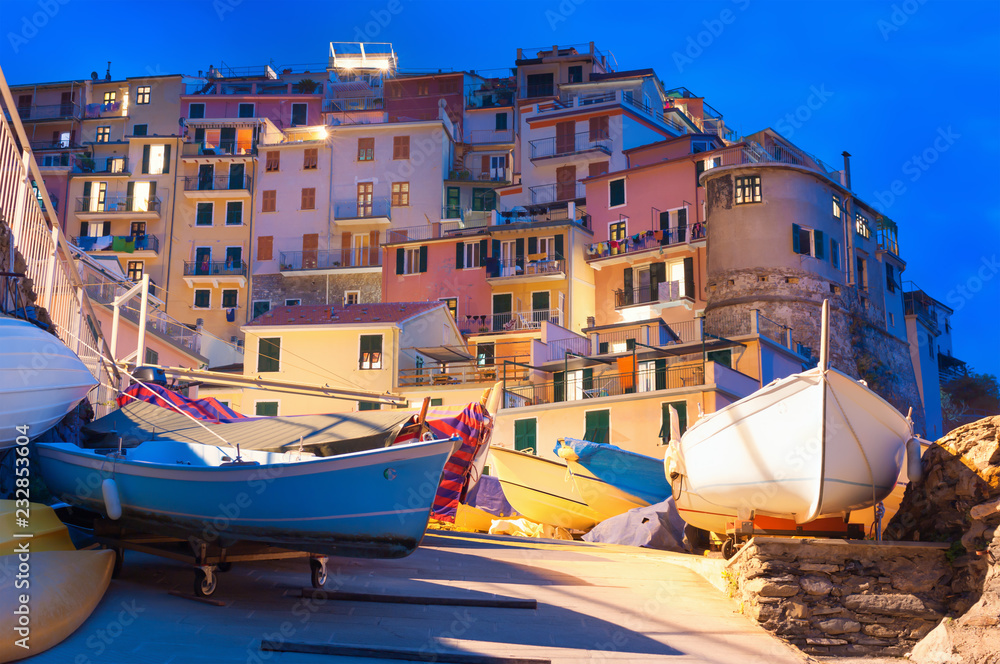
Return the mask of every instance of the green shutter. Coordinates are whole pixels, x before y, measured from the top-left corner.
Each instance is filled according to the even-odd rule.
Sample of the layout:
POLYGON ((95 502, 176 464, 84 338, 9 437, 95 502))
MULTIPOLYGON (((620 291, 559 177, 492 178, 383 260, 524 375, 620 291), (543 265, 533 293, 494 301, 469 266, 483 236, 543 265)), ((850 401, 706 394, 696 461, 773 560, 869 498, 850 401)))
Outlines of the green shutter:
POLYGON ((400 275, 405 273, 405 249, 401 247, 396 249, 396 274, 400 275))
POLYGON ((481 267, 486 262, 488 249, 488 242, 485 238, 480 241, 480 260, 479 265, 474 267, 481 267))
MULTIPOLYGON (((92 182, 88 181, 84 183, 83 192, 83 199, 81 209, 84 211, 88 211, 90 208, 90 201, 92 186, 92 182)), ((86 235, 86 232, 82 232, 83 235, 86 235)))
POLYGON ((87 237, 89 234, 89 222, 81 222, 80 229, 80 237, 87 237))
POLYGON ((678 234, 677 241, 682 242, 686 241, 687 213, 687 208, 682 208, 678 210, 677 215, 678 222, 677 223, 678 234))
POLYGON ((148 174, 149 170, 150 150, 150 145, 144 145, 143 148, 141 168, 141 174, 148 174))
POLYGON ((796 224, 792 224, 792 238, 793 252, 799 255, 800 251, 800 242, 799 238, 800 226, 796 224))
POLYGON ((655 362, 655 390, 662 390, 667 388, 667 367, 665 359, 657 359, 655 362))
POLYGON ((278 402, 274 401, 270 401, 268 402, 257 402, 255 405, 255 416, 268 416, 273 417, 278 415, 278 402))
POLYGON ((825 239, 822 231, 816 230, 814 233, 815 255, 816 259, 825 259, 825 239))
POLYGON ((169 173, 170 165, 171 149, 171 145, 167 144, 164 151, 164 158, 163 173, 165 174, 169 173))
POLYGON ((537 453, 536 441, 537 429, 537 424, 535 419, 515 420, 514 427, 514 449, 517 451, 523 451, 537 453))
POLYGON ((419 252, 419 272, 424 274, 427 270, 427 264, 428 248, 426 245, 420 247, 419 252))
POLYGON ((687 419, 687 406, 686 402, 672 402, 661 404, 661 427, 659 435, 665 445, 670 439, 670 432, 671 424, 669 407, 673 406, 677 413, 678 419, 678 429, 681 435, 686 431, 687 419))
POLYGON ((683 296, 693 299, 695 295, 694 280, 693 257, 686 257, 683 261, 684 277, 685 280, 683 296))
POLYGON ((619 180, 614 180, 609 183, 609 207, 621 205, 625 203, 625 179, 617 179, 619 180))
POLYGON ((280 367, 280 338, 260 338, 258 341, 258 372, 272 372, 279 371, 280 367))
POLYGON ((609 352, 609 342, 599 342, 599 354, 605 354, 609 352))
POLYGON ((515 241, 515 260, 517 265, 521 267, 523 272, 525 260, 525 243, 524 238, 517 238, 515 241))
POLYGON ((585 414, 585 427, 584 440, 595 443, 602 444, 609 444, 610 410, 601 410, 599 411, 590 411, 585 414))
POLYGON ((593 369, 589 368, 583 370, 582 389, 587 390, 592 390, 594 386, 593 379, 593 369))
POLYGON ((553 402, 561 402, 565 400, 565 372, 556 372, 553 376, 553 402))
POLYGON ((463 269, 464 265, 464 243, 458 242, 456 245, 456 269, 463 269))
POLYGON ((555 260, 564 260, 564 237, 561 233, 555 236, 554 243, 555 260))
POLYGON ((538 237, 528 237, 528 254, 530 255, 538 253, 538 237))

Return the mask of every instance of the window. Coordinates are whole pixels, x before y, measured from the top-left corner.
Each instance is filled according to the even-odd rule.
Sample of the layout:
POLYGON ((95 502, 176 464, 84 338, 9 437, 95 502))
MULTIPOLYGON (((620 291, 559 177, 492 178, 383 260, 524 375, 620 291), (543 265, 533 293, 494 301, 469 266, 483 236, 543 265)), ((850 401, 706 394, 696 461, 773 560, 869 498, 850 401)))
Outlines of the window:
POLYGON ((240 103, 238 107, 238 117, 243 118, 251 118, 255 116, 255 103, 240 103))
POLYGON ((318 165, 318 148, 311 148, 304 151, 304 157, 303 170, 310 170, 317 169, 318 165))
POLYGON ((148 124, 137 124, 133 126, 132 136, 146 136, 148 131, 148 124))
POLYGON ((895 293, 898 286, 896 280, 894 267, 888 263, 885 265, 886 279, 886 286, 889 293, 895 293))
POLYGON ((421 82, 417 84, 417 96, 425 96, 429 94, 429 84, 425 82, 421 82))
POLYGON ((620 221, 615 223, 611 223, 609 226, 609 239, 616 241, 625 240, 627 233, 627 221, 620 221))
POLYGON ((83 211, 98 212, 103 212, 105 208, 107 182, 85 182, 83 190, 83 199, 81 203, 83 211))
POLYGON ((127 266, 127 276, 129 280, 138 282, 142 278, 144 271, 144 261, 128 261, 127 266))
POLYGON ((373 182, 359 182, 356 187, 357 205, 357 216, 360 218, 372 216, 374 207, 373 202, 373 182))
POLYGON ((761 185, 760 176, 735 177, 735 204, 741 204, 761 202, 762 198, 761 193, 761 185))
POLYGON ((96 132, 96 142, 101 143, 105 143, 110 141, 110 126, 98 126, 96 132))
POLYGON ((533 454, 537 454, 537 444, 536 440, 537 432, 537 423, 535 418, 514 421, 514 447, 515 451, 527 452, 533 454))
POLYGON ((315 209, 315 188, 302 188, 301 193, 301 210, 308 210, 315 209))
POLYGON ((276 190, 264 190, 262 193, 262 212, 276 212, 276 190))
POLYGON ((626 201, 625 190, 625 178, 609 181, 609 207, 615 207, 624 205, 626 201))
POLYGON ((439 94, 456 94, 458 91, 458 81, 453 79, 449 80, 438 80, 439 94))
POLYGON ((125 157, 107 157, 106 170, 111 173, 124 173, 126 161, 125 157))
POLYGON ((866 266, 866 261, 864 257, 859 255, 860 256, 856 256, 856 282, 859 289, 863 290, 867 290, 868 284, 866 266))
POLYGON ((258 353, 257 372, 275 372, 280 371, 280 338, 259 338, 258 343, 258 353))
POLYGON ((237 226, 242 225, 243 209, 243 205, 242 201, 227 201, 226 218, 226 226, 237 226))
POLYGON ((663 444, 669 443, 671 438, 671 418, 670 407, 673 407, 677 415, 678 433, 682 435, 686 430, 687 420, 687 406, 686 402, 669 402, 661 404, 661 428, 659 434, 663 444))
POLYGON ((238 289, 223 289, 222 294, 222 308, 234 308, 238 306, 238 289))
POLYGON ((839 243, 835 239, 831 238, 830 241, 830 253, 831 265, 835 268, 839 269, 841 267, 840 256, 840 252, 839 243))
POLYGON ((267 151, 266 153, 265 172, 276 172, 279 170, 280 162, 280 151, 267 151))
POLYGON ((895 323, 894 315, 891 311, 888 314, 888 326, 890 327, 894 327, 895 323))
POLYGON ((482 342, 477 344, 476 350, 477 354, 477 364, 481 366, 492 366, 495 362, 495 342, 482 342))
POLYGON ((570 66, 568 69, 568 83, 578 83, 583 81, 582 66, 578 65, 576 66, 570 66))
POLYGON ((446 304, 447 308, 453 319, 457 322, 458 318, 457 309, 458 302, 458 298, 454 297, 450 297, 446 298, 439 298, 438 301, 446 304))
POLYGON ((397 264, 396 274, 413 274, 426 272, 427 266, 427 246, 420 246, 422 247, 397 248, 397 264))
POLYGON ((159 365, 158 356, 158 352, 146 346, 144 356, 144 363, 148 365, 159 365))
POLYGON ((210 308, 211 304, 211 289, 196 289, 194 292, 194 308, 205 309, 210 308))
POLYGON ((360 345, 359 368, 363 370, 378 369, 382 369, 382 335, 360 335, 360 345))
POLYGON ((856 217, 856 232, 864 238, 867 239, 871 238, 870 222, 867 217, 857 212, 856 217))
POLYGON ((255 404, 255 415, 265 417, 275 417, 278 415, 279 407, 279 402, 275 401, 257 401, 255 404))
POLYGON ((610 420, 610 410, 600 410, 598 411, 589 411, 585 413, 585 432, 583 438, 587 441, 602 444, 608 444, 609 440, 610 420))
POLYGON ((595 141, 609 138, 609 116, 602 116, 598 117, 594 117, 589 119, 589 137, 590 141, 595 141))
POLYGON ((474 187, 472 191, 472 211, 488 211, 496 209, 496 194, 495 190, 488 188, 476 188, 474 187))
POLYGON ((150 104, 151 86, 137 86, 136 91, 136 104, 150 104))
POLYGON ((709 361, 712 361, 730 368, 732 368, 732 349, 723 349, 725 350, 708 351, 705 358, 709 361))
POLYGON ((505 112, 500 112, 495 114, 495 130, 500 131, 505 131, 508 127, 508 114, 505 112))
POLYGON ((482 246, 480 242, 476 241, 474 242, 468 242, 464 243, 463 252, 464 250, 464 260, 463 262, 464 268, 478 268, 482 266, 481 257, 482 246))
POLYGON ((308 107, 306 103, 292 103, 291 124, 293 126, 301 126, 307 124, 307 115, 308 107))
POLYGON ((297 298, 293 299, 286 299, 285 302, 285 306, 297 306, 301 305, 301 300, 300 298, 297 298))
POLYGON ((446 208, 445 217, 451 219, 456 218, 460 218, 461 210, 460 200, 461 192, 460 187, 447 187, 446 194, 446 208))
POLYGON ((843 211, 840 197, 836 194, 833 194, 832 197, 833 213, 833 217, 839 219, 842 217, 843 211))
POLYGON ((189 119, 203 119, 205 116, 205 103, 189 103, 189 111, 188 115, 189 119))
POLYGON ((391 203, 392 207, 409 206, 409 182, 392 182, 391 197, 391 203))
POLYGON ((691 150, 692 154, 695 154, 709 150, 710 144, 706 141, 691 141, 691 150))
POLYGON ((169 166, 168 162, 170 154, 170 146, 164 145, 150 145, 143 148, 143 154, 142 173, 155 175, 169 173, 169 166))
POLYGON ((793 224, 792 228, 793 252, 804 255, 812 255, 813 251, 812 242, 812 233, 811 229, 804 228, 797 225, 793 224))
POLYGON ((358 411, 366 411, 381 410, 381 404, 377 402, 365 401, 358 401, 358 411))
POLYGON ((270 310, 270 301, 254 301, 252 304, 252 314, 253 318, 257 318, 270 310))
POLYGON ((393 138, 393 159, 396 160, 409 159, 410 155, 410 136, 397 136, 393 138))
POLYGON ((103 97, 103 104, 111 104, 115 103, 116 99, 116 91, 110 91, 108 92, 104 92, 103 97))
POLYGON ((196 210, 196 226, 213 226, 213 216, 214 204, 211 202, 198 202, 196 210))
POLYGON ((225 270, 242 270, 242 246, 226 247, 226 253, 225 270))
POLYGON ((358 161, 370 161, 374 160, 374 138, 358 138, 358 161))
POLYGON ((344 296, 344 306, 348 305, 357 304, 360 300, 360 290, 352 290, 350 291, 345 291, 344 296))

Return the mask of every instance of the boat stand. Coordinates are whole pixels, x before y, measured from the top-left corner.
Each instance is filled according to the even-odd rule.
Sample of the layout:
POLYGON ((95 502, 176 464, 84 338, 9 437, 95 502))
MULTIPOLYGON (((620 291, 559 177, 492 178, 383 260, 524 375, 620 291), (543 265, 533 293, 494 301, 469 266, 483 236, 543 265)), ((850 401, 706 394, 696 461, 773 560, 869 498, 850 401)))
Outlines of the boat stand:
POLYGON ((865 533, 863 524, 846 523, 842 517, 831 517, 818 519, 804 525, 795 524, 795 520, 763 516, 756 516, 752 510, 748 517, 727 523, 726 532, 727 538, 722 546, 722 552, 725 559, 730 559, 754 536, 793 537, 808 537, 838 539, 864 539, 865 533))
POLYGON ((197 597, 210 597, 218 587, 218 575, 230 570, 233 563, 256 561, 303 558, 309 558, 312 587, 322 589, 327 579, 327 556, 282 548, 258 542, 240 541, 228 546, 222 546, 193 537, 187 539, 128 530, 119 523, 99 517, 94 523, 94 536, 96 541, 116 553, 112 577, 120 575, 126 549, 162 557, 193 565, 195 575, 193 589, 197 597))

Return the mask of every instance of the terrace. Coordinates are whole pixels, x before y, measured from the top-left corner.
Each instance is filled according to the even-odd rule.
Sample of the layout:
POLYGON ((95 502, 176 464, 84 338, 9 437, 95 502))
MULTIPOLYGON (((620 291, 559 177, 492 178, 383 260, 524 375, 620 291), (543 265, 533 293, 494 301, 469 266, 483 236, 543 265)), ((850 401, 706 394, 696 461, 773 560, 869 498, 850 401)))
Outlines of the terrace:
MULTIPOLYGON (((620 262, 628 262, 625 257, 649 251, 658 251, 665 247, 684 246, 706 241, 707 228, 705 224, 699 222, 689 226, 680 226, 659 231, 647 231, 641 232, 620 241, 606 241, 591 243, 585 247, 586 258, 588 262, 600 261, 609 263, 620 262), (604 261, 608 259, 617 257, 618 261, 604 261)), ((629 218, 623 217, 623 221, 629 218)))
POLYGON ((280 252, 279 257, 280 272, 287 273, 322 271, 327 270, 346 273, 367 272, 379 272, 381 265, 381 252, 365 247, 358 249, 346 249, 280 252))
POLYGON ((530 157, 531 161, 550 159, 558 157, 581 154, 595 151, 610 155, 612 151, 612 140, 606 136, 596 136, 590 132, 581 132, 574 135, 559 136, 537 139, 530 141, 530 157))
POLYGON ((77 236, 72 239, 74 244, 89 253, 111 253, 135 255, 137 257, 156 257, 159 252, 159 241, 157 235, 147 234, 140 235, 118 236, 104 236, 100 237, 86 236, 77 236))

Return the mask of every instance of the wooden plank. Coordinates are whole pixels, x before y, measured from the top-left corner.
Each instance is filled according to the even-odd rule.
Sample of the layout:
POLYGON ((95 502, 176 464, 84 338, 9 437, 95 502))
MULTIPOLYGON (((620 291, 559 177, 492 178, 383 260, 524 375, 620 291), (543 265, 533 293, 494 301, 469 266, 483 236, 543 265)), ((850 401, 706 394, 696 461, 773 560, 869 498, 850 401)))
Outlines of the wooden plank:
POLYGON ((493 608, 528 609, 537 609, 537 601, 533 599, 524 599, 507 597, 473 598, 397 595, 340 591, 327 591, 320 589, 304 588, 300 591, 302 597, 340 601, 372 602, 423 605, 463 606, 493 608))
POLYGON ((293 652, 344 657, 356 657, 399 660, 404 661, 429 661, 447 664, 551 664, 551 659, 512 657, 474 654, 465 652, 448 652, 430 651, 426 649, 402 648, 384 648, 346 644, 287 642, 277 642, 262 640, 260 648, 263 651, 278 652, 293 652))

